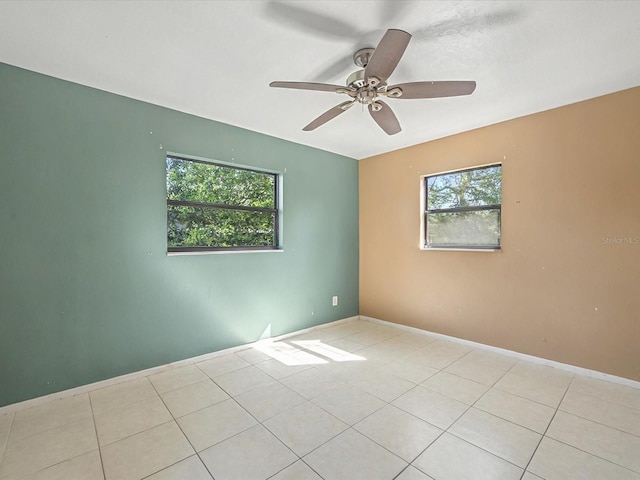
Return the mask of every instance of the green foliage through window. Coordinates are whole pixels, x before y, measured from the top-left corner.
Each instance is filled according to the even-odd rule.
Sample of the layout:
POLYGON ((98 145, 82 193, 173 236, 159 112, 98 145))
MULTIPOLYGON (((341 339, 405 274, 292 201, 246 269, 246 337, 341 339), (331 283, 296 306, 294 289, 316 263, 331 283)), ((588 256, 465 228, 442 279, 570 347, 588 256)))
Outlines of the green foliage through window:
POLYGON ((168 251, 274 249, 278 247, 278 174, 169 156, 166 160, 168 238, 168 251))
POLYGON ((501 164, 426 177, 425 247, 437 248, 467 248, 489 249, 501 248, 501 223, 502 177, 501 164))

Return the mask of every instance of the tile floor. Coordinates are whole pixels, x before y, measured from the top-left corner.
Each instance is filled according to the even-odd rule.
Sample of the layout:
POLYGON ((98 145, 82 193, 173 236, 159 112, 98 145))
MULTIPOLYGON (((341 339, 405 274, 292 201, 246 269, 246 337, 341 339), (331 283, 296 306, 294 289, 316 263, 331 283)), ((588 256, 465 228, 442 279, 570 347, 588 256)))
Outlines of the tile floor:
POLYGON ((354 320, 198 363, 0 416, 0 480, 226 480, 377 480, 473 480, 640 479, 640 390, 588 378, 377 323, 354 320))

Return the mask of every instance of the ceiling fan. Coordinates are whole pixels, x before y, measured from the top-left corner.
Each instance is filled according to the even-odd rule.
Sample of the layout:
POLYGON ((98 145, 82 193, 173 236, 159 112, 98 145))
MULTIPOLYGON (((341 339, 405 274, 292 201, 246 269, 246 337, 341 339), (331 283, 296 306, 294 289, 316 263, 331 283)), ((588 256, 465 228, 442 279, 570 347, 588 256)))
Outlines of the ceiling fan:
POLYGON ((399 121, 391 109, 381 98, 410 99, 435 98, 468 95, 475 91, 476 81, 425 81, 388 85, 387 81, 395 69, 406 49, 411 38, 409 33, 396 29, 388 29, 376 48, 366 48, 358 50, 354 55, 354 62, 360 69, 349 76, 346 82, 346 87, 321 83, 275 81, 270 83, 272 87, 332 92, 349 96, 351 99, 340 104, 325 112, 302 129, 306 131, 311 131, 331 120, 350 108, 356 103, 366 105, 374 121, 390 136, 401 132, 399 121))

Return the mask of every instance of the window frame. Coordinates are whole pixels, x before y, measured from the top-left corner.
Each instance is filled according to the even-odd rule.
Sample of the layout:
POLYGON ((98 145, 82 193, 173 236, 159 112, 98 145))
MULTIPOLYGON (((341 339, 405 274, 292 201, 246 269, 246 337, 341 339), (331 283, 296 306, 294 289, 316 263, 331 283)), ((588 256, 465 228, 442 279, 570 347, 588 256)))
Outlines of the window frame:
POLYGON ((487 164, 440 172, 423 175, 420 177, 421 185, 421 210, 421 225, 420 248, 422 250, 472 251, 489 252, 502 251, 502 198, 499 204, 484 205, 468 207, 458 207, 427 210, 429 189, 428 184, 429 178, 491 168, 494 167, 500 167, 501 181, 501 193, 502 191, 502 162, 487 164), (498 217, 499 236, 497 245, 486 245, 488 246, 459 244, 453 245, 429 245, 428 240, 429 226, 428 215, 435 213, 454 213, 474 211, 486 211, 491 210, 497 211, 498 217))
POLYGON ((166 192, 167 238, 167 255, 210 253, 230 253, 282 251, 282 173, 265 169, 221 161, 188 156, 167 152, 165 156, 165 183, 167 178, 167 172, 166 161, 171 159, 245 171, 272 176, 274 180, 273 192, 274 208, 260 207, 251 207, 236 205, 178 200, 169 199, 169 191, 166 192), (274 239, 273 244, 266 246, 237 246, 229 247, 207 246, 168 246, 168 217, 170 205, 181 206, 188 206, 218 210, 248 211, 273 214, 274 239))

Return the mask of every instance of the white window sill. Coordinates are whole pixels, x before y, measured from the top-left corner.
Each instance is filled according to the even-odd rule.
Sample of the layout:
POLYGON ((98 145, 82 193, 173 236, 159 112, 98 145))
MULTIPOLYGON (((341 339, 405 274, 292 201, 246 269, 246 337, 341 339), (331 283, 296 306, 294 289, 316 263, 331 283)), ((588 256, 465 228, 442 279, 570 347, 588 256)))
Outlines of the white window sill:
POLYGON ((187 256, 198 255, 237 254, 241 254, 270 253, 282 253, 284 249, 267 249, 263 250, 233 250, 227 251, 223 250, 207 251, 178 252, 167 252, 166 255, 169 256, 187 256))

